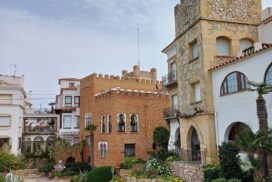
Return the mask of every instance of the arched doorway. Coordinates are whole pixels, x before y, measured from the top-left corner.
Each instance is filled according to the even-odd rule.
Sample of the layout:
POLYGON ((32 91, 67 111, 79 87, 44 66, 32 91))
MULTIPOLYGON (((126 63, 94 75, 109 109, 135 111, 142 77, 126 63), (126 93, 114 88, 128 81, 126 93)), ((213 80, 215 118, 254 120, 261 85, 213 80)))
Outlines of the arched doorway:
POLYGON ((180 148, 181 143, 180 136, 180 128, 179 126, 176 130, 175 135, 175 141, 174 145, 178 148, 180 148))
POLYGON ((225 133, 225 141, 235 141, 241 132, 246 129, 250 129, 250 127, 245 124, 241 122, 234 122, 236 123, 232 123, 227 129, 225 133))
POLYGON ((198 162, 201 161, 201 153, 200 142, 199 135, 195 127, 192 126, 189 130, 188 137, 188 142, 187 140, 188 148, 188 157, 189 161, 194 161, 198 162))
POLYGON ((31 139, 26 137, 23 137, 22 146, 22 150, 21 148, 22 153, 30 153, 31 151, 31 139))

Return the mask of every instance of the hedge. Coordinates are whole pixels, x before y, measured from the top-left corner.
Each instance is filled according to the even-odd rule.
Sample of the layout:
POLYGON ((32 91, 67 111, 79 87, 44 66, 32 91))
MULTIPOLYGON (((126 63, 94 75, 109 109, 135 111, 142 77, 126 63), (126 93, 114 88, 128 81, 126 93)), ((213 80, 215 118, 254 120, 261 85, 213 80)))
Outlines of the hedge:
POLYGON ((109 182, 113 177, 112 171, 112 167, 110 166, 101 166, 103 167, 98 167, 91 170, 88 174, 88 182, 109 182))

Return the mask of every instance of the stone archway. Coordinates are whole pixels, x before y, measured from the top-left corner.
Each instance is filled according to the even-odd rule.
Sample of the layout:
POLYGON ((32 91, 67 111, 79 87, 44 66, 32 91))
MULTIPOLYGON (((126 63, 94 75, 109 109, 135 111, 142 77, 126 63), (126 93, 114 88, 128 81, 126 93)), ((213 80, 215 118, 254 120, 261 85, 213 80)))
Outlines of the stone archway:
POLYGON ((181 139, 180 136, 181 138, 180 133, 180 128, 179 126, 176 130, 175 135, 175 141, 174 145, 179 148, 180 148, 181 143, 181 139))
POLYGON ((237 136, 245 129, 249 129, 251 130, 251 128, 249 126, 242 122, 235 122, 233 123, 227 127, 226 131, 225 132, 224 141, 235 141, 237 136))
POLYGON ((190 161, 197 162, 201 162, 204 157, 203 155, 202 157, 202 152, 200 151, 204 150, 201 148, 201 146, 203 143, 203 139, 200 131, 197 127, 193 126, 191 126, 188 131, 187 134, 187 152, 186 150, 187 156, 187 160, 190 161))
POLYGON ((41 155, 43 151, 44 153, 45 149, 45 145, 43 137, 39 136, 38 136, 34 138, 33 145, 33 152, 37 155, 41 155))

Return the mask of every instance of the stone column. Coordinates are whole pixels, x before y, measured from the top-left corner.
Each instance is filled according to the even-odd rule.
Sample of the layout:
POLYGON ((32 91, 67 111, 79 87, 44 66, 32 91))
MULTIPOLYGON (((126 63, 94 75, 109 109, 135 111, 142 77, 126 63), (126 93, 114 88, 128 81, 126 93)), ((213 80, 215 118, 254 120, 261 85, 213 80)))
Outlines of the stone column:
POLYGON ((31 153, 33 153, 33 147, 34 149, 33 142, 33 141, 31 141, 31 153))
POLYGON ((47 141, 45 139, 44 144, 44 153, 46 151, 47 145, 47 141))

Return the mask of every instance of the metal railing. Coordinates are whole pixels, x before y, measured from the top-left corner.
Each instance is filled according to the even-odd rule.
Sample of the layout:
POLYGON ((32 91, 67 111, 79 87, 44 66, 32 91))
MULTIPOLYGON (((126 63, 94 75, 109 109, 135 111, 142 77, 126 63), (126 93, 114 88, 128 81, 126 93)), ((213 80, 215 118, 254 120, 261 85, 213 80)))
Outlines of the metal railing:
POLYGON ((172 70, 174 71, 170 72, 166 75, 162 77, 162 80, 163 86, 167 86, 169 85, 177 82, 177 74, 176 70, 172 70))
POLYGON ((174 105, 174 106, 163 109, 163 117, 166 118, 170 118, 177 117, 178 113, 180 113, 179 105, 174 105))

